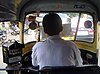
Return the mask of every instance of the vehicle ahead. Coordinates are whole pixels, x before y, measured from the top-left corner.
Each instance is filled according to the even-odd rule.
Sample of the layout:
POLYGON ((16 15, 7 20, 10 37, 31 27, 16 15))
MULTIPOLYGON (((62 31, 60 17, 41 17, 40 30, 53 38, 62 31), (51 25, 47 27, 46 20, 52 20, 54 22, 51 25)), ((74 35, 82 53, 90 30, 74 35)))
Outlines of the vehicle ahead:
POLYGON ((6 33, 7 35, 6 31, 1 30, 0 33, 0 46, 3 44, 7 37, 6 33))
MULTIPOLYGON (((76 67, 74 71, 71 72, 75 72, 76 69, 77 73, 83 73, 81 72, 85 71, 85 73, 91 73, 97 72, 97 74, 98 74, 98 67, 100 64, 100 50, 98 50, 98 21, 100 21, 100 1, 98 0, 76 0, 55 0, 51 1, 47 0, 48 1, 42 0, 14 0, 8 1, 2 0, 1 2, 0 0, 0 5, 1 9, 0 10, 0 17, 1 15, 0 21, 3 22, 10 21, 10 26, 11 24, 11 23, 17 20, 20 31, 20 34, 16 35, 11 35, 9 30, 10 30, 9 28, 5 29, 7 30, 7 39, 8 37, 11 41, 6 42, 9 44, 3 46, 2 51, 3 49, 3 58, 5 64, 6 62, 7 66, 6 70, 12 70, 7 72, 9 73, 7 74, 16 74, 23 73, 21 74, 27 73, 30 71, 28 67, 31 67, 31 54, 32 46, 38 41, 44 41, 47 37, 47 36, 43 31, 42 24, 41 24, 43 16, 48 13, 56 13, 60 15, 62 19, 63 23, 63 30, 61 33, 61 37, 66 40, 71 40, 76 43, 81 52, 81 54, 84 64, 85 65, 89 66, 91 63, 92 67, 92 71, 93 72, 90 72, 91 68, 91 67, 85 68, 86 67, 82 67, 82 70, 81 70, 77 68, 76 67), (31 14, 36 15, 36 21, 39 28, 37 29, 35 29, 36 28, 34 24, 33 24, 35 31, 30 29, 28 30, 28 34, 24 33, 27 27, 29 28, 26 24, 27 16, 31 14), (16 40, 20 40, 20 44, 24 44, 24 48, 20 47, 17 45, 18 43, 12 41, 12 39, 16 40), (9 48, 11 44, 13 44, 14 43, 19 47, 13 46, 15 47, 11 49, 9 48), (1 14, 6 15, 4 18, 1 14), (19 53, 19 48, 21 50, 22 48, 22 52, 20 51, 19 53), (28 70, 28 71, 26 70, 27 68, 28 70), (97 65, 95 66, 92 65, 97 65), (95 67, 96 69, 93 68, 95 67), (86 70, 88 69, 89 71, 86 70), (24 71, 19 71, 22 70, 24 71), (18 50, 16 50, 17 48, 18 50), (89 26, 90 25, 92 26, 89 26), (15 68, 16 67, 18 68, 15 68)), ((30 23, 29 20, 28 23, 30 23)), ((56 70, 59 71, 59 70, 60 69, 56 70)), ((35 71, 37 71, 36 69, 35 71)), ((39 69, 38 71, 40 71, 39 69)), ((64 71, 64 68, 63 69, 64 71)))

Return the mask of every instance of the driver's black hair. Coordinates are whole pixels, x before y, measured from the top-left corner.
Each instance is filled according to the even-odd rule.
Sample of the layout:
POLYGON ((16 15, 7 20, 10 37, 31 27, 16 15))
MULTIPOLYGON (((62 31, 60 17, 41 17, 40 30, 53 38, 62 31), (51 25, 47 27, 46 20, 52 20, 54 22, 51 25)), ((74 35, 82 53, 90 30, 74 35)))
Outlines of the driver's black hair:
POLYGON ((45 15, 43 19, 43 22, 42 23, 44 28, 44 32, 51 36, 54 35, 58 35, 62 30, 62 21, 59 15, 55 13, 50 13, 46 15, 45 15))

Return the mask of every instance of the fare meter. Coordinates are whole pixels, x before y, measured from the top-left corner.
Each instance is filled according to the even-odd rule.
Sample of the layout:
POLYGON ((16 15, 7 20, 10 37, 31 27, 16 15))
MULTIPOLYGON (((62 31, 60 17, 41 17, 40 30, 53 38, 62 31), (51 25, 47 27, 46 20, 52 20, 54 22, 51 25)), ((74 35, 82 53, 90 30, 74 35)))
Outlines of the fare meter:
POLYGON ((9 65, 10 64, 15 64, 23 62, 22 61, 22 49, 24 46, 24 45, 17 42, 18 41, 11 42, 7 41, 9 42, 5 42, 2 46, 3 54, 3 62, 9 65))

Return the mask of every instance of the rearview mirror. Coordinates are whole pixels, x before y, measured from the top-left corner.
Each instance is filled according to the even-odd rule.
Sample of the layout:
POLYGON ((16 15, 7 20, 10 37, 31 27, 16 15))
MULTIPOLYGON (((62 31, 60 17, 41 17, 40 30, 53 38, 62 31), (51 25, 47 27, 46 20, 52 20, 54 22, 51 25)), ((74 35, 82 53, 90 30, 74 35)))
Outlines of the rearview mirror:
POLYGON ((29 27, 31 30, 35 30, 37 28, 37 24, 35 22, 31 22, 29 25, 29 27))
POLYGON ((84 22, 84 27, 87 28, 91 28, 92 26, 92 22, 89 20, 88 20, 84 22))

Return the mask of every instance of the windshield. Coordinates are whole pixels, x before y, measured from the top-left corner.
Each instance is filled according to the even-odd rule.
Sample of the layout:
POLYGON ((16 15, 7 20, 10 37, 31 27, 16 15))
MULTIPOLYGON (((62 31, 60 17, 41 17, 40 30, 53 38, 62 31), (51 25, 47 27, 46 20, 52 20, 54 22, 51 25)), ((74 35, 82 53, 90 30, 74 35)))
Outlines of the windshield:
MULTIPOLYGON (((94 35, 94 31, 93 18, 90 14, 82 13, 56 13, 61 17, 62 21, 63 30, 60 34, 61 37, 66 40, 76 40, 80 41, 93 42, 94 35), (90 27, 86 27, 85 25, 85 21, 87 23, 86 21, 89 21, 91 26, 90 27)), ((24 27, 25 25, 24 32, 25 32, 24 35, 26 36, 24 36, 25 38, 24 39, 25 43, 32 41, 37 41, 38 39, 42 41, 46 39, 47 37, 48 36, 44 33, 42 23, 43 17, 48 13, 39 13, 38 15, 35 13, 31 13, 33 14, 28 14, 26 17, 24 27), (32 31, 29 27, 29 25, 32 21, 32 19, 29 20, 29 16, 35 16, 36 18, 35 17, 35 22, 39 27, 33 30, 32 31)), ((87 26, 89 25, 87 24, 86 24, 87 26)))

